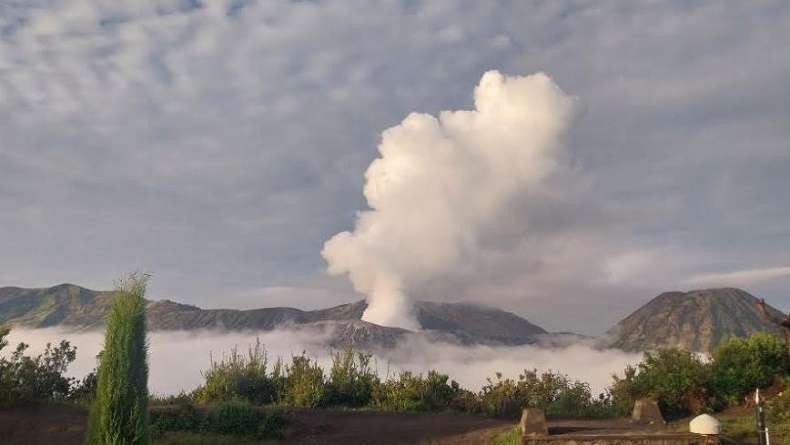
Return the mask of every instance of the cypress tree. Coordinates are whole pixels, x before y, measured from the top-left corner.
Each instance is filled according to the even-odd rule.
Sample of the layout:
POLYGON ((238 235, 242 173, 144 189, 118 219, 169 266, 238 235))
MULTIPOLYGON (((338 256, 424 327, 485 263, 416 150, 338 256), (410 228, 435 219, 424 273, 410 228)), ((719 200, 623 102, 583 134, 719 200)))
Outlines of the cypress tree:
POLYGON ((149 444, 148 419, 148 376, 146 327, 144 294, 149 275, 136 272, 119 281, 116 285, 116 294, 108 316, 104 347, 100 360, 96 395, 91 407, 86 438, 86 445, 145 445, 149 444))

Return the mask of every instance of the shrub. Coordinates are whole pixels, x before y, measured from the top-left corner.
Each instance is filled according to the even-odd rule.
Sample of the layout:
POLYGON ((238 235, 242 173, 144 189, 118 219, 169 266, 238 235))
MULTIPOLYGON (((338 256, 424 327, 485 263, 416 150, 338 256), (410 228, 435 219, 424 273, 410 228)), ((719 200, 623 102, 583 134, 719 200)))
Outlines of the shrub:
POLYGON ((356 352, 350 345, 342 351, 333 353, 333 363, 325 390, 325 400, 324 405, 333 406, 363 407, 370 404, 373 399, 373 393, 376 387, 380 382, 378 377, 370 366, 371 354, 362 352, 356 352))
POLYGON ((502 373, 496 372, 496 383, 491 378, 487 378, 487 384, 482 387, 478 396, 480 400, 483 412, 489 416, 515 418, 520 414, 522 408, 525 408, 528 398, 525 393, 523 386, 516 381, 511 379, 502 379, 502 373))
POLYGON ((109 313, 108 317, 104 348, 99 364, 96 396, 91 406, 85 443, 94 445, 117 444, 117 445, 138 444, 143 445, 149 443, 148 416, 148 376, 146 326, 145 321, 145 302, 144 298, 147 276, 138 273, 134 273, 117 283, 115 299, 109 313))
POLYGON ((97 388, 98 380, 97 370, 95 369, 78 381, 74 381, 71 388, 69 396, 70 399, 76 401, 92 401, 95 396, 97 388))
POLYGON ((655 398, 663 414, 668 417, 678 417, 693 413, 697 414, 711 411, 717 407, 717 397, 713 390, 711 365, 703 362, 691 352, 675 348, 666 348, 653 352, 646 352, 641 363, 635 368, 631 367, 626 369, 625 377, 621 379, 617 377, 610 393, 616 398, 615 405, 621 410, 633 407, 633 402, 639 398, 655 398))
POLYGON ((461 393, 461 389, 457 382, 449 380, 449 376, 432 370, 426 376, 414 374, 406 371, 399 374, 397 379, 387 380, 376 388, 376 405, 386 409, 416 411, 444 411, 453 406, 455 398, 461 393))
POLYGON ((169 432, 185 432, 199 434, 208 434, 255 437, 260 439, 281 437, 283 428, 287 423, 284 411, 274 408, 263 410, 255 407, 246 402, 239 400, 217 402, 202 410, 189 403, 178 406, 159 407, 151 410, 151 431, 157 437, 169 432))
POLYGON ((509 379, 503 379, 500 373, 496 373, 496 382, 489 378, 479 393, 479 397, 483 412, 496 417, 517 418, 523 408, 538 408, 544 410, 547 416, 558 417, 579 417, 594 413, 598 415, 603 415, 605 405, 602 398, 600 403, 592 400, 588 383, 576 381, 572 382, 567 376, 550 371, 538 375, 537 370, 525 370, 517 380, 509 379))
POLYGON ((611 387, 607 390, 608 394, 611 398, 612 403, 615 410, 619 415, 627 415, 631 413, 635 402, 640 396, 638 389, 634 384, 637 368, 629 364, 624 370, 622 376, 613 373, 612 377, 614 381, 611 387))
POLYGON ((322 369, 317 362, 311 360, 304 351, 301 355, 292 357, 292 364, 286 368, 286 375, 287 389, 285 395, 285 402, 291 406, 312 408, 317 407, 321 404, 324 399, 325 382, 322 369))
MULTIPOLYGON (((14 404, 49 401, 68 397, 74 379, 63 376, 76 357, 76 348, 70 345, 68 341, 63 340, 55 348, 48 342, 43 353, 35 357, 23 355, 30 345, 23 343, 19 344, 9 358, 0 358, 0 404, 14 404)), ((5 338, 11 331, 7 328, 0 328, 0 351, 9 343, 5 338)))
POLYGON ((745 395, 756 388, 761 388, 771 385, 777 377, 786 376, 790 373, 790 357, 785 341, 776 336, 768 334, 759 334, 746 338, 731 338, 723 342, 713 353, 713 383, 717 394, 729 404, 736 404, 743 400, 745 395))
POLYGON ((167 431, 178 431, 197 432, 201 429, 204 416, 190 403, 187 403, 176 406, 156 407, 150 410, 150 424, 152 431, 155 436, 167 431))
POLYGON ((221 401, 211 406, 206 416, 205 429, 208 432, 227 435, 256 435, 261 417, 259 412, 247 402, 237 401, 221 401))
POLYGON ((280 360, 276 361, 273 375, 268 374, 268 358, 265 346, 261 344, 258 338, 256 344, 250 346, 246 356, 238 352, 237 348, 233 348, 228 356, 223 356, 219 363, 212 359, 209 370, 202 373, 205 380, 204 384, 195 391, 195 399, 201 403, 210 403, 215 401, 239 399, 255 404, 266 404, 278 401, 282 398, 284 387, 282 381, 282 364, 280 360))

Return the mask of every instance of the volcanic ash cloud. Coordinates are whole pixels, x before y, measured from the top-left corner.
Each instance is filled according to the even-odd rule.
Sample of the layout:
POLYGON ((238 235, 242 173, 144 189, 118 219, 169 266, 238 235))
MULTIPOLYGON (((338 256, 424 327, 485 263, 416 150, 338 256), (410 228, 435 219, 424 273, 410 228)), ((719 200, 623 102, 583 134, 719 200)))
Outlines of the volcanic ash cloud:
POLYGON ((562 139, 575 116, 575 99, 565 94, 546 74, 509 77, 492 70, 484 74, 474 92, 474 110, 444 111, 438 117, 413 112, 401 124, 383 131, 379 157, 366 170, 364 193, 370 209, 359 213, 354 231, 339 233, 325 243, 322 254, 328 263, 328 272, 335 275, 347 273, 356 291, 367 295, 368 308, 362 319, 381 325, 418 329, 418 324, 411 309, 408 292, 428 280, 447 273, 468 260, 493 240, 500 246, 509 237, 526 237, 524 230, 515 230, 500 221, 513 220, 512 212, 522 212, 532 196, 541 192, 552 177, 568 170, 562 139))

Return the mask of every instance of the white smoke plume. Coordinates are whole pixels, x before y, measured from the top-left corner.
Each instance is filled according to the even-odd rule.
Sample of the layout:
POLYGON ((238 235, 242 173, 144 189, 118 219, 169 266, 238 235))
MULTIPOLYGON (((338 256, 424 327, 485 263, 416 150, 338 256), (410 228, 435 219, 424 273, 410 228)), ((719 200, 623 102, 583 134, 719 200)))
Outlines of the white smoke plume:
POLYGON ((507 77, 494 70, 484 74, 474 93, 474 110, 441 112, 438 117, 413 112, 400 124, 384 131, 379 149, 380 157, 372 162, 365 175, 364 193, 370 209, 359 213, 354 231, 339 233, 325 243, 322 254, 328 263, 328 273, 336 275, 347 273, 356 291, 367 295, 368 307, 362 319, 381 325, 419 329, 407 295, 410 290, 455 268, 491 246, 492 239, 499 247, 524 238, 527 222, 519 217, 538 196, 546 193, 547 183, 569 171, 562 140, 576 113, 576 101, 565 93, 547 76, 541 73, 525 77, 507 77))

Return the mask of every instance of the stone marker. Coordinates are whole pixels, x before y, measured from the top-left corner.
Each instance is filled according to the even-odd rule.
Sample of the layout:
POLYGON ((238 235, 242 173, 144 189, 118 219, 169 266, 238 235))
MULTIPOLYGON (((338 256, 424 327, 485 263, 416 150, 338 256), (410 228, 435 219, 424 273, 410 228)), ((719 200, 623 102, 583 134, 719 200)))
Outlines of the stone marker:
POLYGON ((548 429, 544 414, 542 410, 533 408, 529 408, 527 409, 523 409, 520 424, 521 433, 522 437, 527 436, 531 437, 544 436, 548 436, 548 429))
POLYGON ((632 422, 646 424, 662 424, 666 423, 658 406, 658 404, 655 400, 647 399, 640 399, 635 402, 631 418, 632 422))

